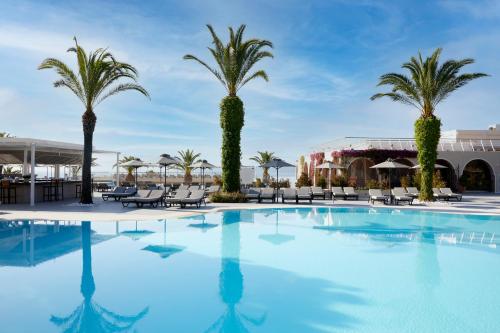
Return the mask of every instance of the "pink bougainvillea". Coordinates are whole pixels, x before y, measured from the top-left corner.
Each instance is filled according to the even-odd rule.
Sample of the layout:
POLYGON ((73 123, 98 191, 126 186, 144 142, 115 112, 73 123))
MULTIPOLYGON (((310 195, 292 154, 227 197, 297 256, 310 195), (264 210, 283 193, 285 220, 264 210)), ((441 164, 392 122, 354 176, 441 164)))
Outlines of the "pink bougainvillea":
POLYGON ((333 151, 331 154, 332 158, 349 157, 364 157, 369 158, 376 162, 383 161, 387 160, 389 158, 393 159, 404 158, 417 158, 417 152, 409 150, 400 150, 378 149, 367 149, 365 150, 349 150, 333 151))

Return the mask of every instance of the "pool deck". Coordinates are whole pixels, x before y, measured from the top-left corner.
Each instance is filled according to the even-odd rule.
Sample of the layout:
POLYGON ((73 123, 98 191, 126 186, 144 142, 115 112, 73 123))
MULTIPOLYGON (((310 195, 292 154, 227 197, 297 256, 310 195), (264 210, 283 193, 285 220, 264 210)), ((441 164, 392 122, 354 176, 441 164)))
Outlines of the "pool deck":
POLYGON ((14 205, 0 204, 0 219, 9 220, 29 219, 44 220, 75 220, 80 221, 85 220, 100 221, 135 220, 144 220, 173 218, 228 209, 249 209, 295 207, 381 207, 401 209, 413 209, 439 211, 462 214, 477 214, 500 215, 500 195, 488 194, 481 194, 465 195, 461 202, 435 202, 427 204, 401 205, 397 206, 380 204, 370 205, 367 200, 362 198, 358 201, 351 201, 337 200, 333 203, 329 200, 314 200, 312 205, 303 203, 299 204, 263 203, 257 203, 253 202, 236 204, 208 203, 200 209, 190 208, 181 209, 177 207, 139 208, 132 206, 124 209, 120 202, 104 201, 100 198, 100 194, 96 193, 94 197, 94 204, 90 206, 81 205, 75 201, 39 203, 34 208, 27 205, 14 205))

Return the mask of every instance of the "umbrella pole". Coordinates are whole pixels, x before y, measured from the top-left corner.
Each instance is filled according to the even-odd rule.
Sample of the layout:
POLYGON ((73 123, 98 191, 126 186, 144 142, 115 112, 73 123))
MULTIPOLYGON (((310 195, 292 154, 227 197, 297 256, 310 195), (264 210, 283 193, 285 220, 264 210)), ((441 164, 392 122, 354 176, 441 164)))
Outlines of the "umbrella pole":
POLYGON ((279 168, 276 168, 277 173, 276 186, 277 190, 276 191, 276 200, 278 200, 279 194, 279 168))
POLYGON ((138 173, 138 169, 136 166, 135 171, 135 186, 137 189, 138 179, 137 180, 138 173))
POLYGON ((166 188, 166 167, 167 167, 165 164, 164 169, 164 188, 166 188))

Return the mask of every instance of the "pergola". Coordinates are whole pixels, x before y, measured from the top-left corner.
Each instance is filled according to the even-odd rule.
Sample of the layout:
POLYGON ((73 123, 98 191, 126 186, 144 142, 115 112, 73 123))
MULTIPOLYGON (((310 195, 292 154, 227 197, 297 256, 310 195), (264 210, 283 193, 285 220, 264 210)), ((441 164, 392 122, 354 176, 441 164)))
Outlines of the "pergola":
MULTIPOLYGON (((23 175, 31 174, 30 205, 34 206, 35 200, 35 169, 36 165, 54 165, 55 169, 55 177, 59 177, 59 167, 62 165, 81 165, 83 160, 83 145, 56 141, 25 138, 8 137, 6 138, 0 138, 0 164, 22 164, 22 171, 23 175)), ((117 160, 116 172, 117 180, 117 184, 119 181, 119 173, 118 164, 120 153, 118 152, 93 149, 93 154, 116 154, 117 160)))

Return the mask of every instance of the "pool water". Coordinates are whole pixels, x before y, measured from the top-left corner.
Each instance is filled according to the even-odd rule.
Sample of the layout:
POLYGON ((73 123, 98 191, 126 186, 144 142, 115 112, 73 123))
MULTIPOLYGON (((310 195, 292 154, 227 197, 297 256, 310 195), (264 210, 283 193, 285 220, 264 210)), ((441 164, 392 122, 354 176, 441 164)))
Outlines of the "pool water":
POLYGON ((234 210, 174 220, 103 222, 39 221, 0 221, 0 332, 321 332, 500 332, 500 217, 463 215, 404 210, 352 208, 291 208, 285 209, 234 210))

